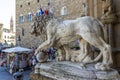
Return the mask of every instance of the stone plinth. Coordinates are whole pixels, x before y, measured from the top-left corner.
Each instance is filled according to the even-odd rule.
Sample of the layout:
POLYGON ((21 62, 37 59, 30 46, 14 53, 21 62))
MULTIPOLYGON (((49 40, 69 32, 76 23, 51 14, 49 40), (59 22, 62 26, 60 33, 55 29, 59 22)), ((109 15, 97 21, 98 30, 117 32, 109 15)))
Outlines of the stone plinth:
POLYGON ((102 79, 107 80, 118 80, 120 79, 119 76, 118 72, 116 70, 112 69, 108 71, 99 71, 94 68, 94 64, 88 64, 84 67, 80 67, 80 63, 76 63, 64 61, 65 62, 53 62, 41 63, 43 64, 38 63, 35 67, 35 72, 31 74, 31 80, 87 80, 85 79, 90 80, 104 80, 102 79))

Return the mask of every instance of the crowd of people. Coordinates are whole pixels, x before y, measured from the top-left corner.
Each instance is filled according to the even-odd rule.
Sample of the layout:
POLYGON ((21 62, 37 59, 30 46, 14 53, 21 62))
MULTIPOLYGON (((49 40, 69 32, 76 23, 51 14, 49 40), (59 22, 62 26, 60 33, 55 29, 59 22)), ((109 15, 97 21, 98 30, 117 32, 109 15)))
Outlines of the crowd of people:
POLYGON ((57 50, 58 49, 56 49, 52 47, 47 49, 48 55, 49 56, 48 60, 54 60, 56 56, 56 54, 55 54, 57 50))
MULTIPOLYGON (((18 57, 14 56, 10 58, 9 63, 10 73, 12 73, 18 71, 18 69, 21 69, 25 67, 21 67, 21 63, 23 65, 24 64, 23 61, 25 61, 26 62, 24 66, 26 67, 24 68, 28 67, 26 68, 30 67, 28 68, 34 68, 34 67, 38 62, 38 61, 35 55, 34 56, 35 50, 34 48, 33 52, 29 53, 27 56, 23 56, 27 54, 24 54, 18 55, 18 57), (23 60, 24 59, 26 60, 23 60)), ((48 48, 44 51, 42 52, 47 53, 48 57, 47 61, 51 61, 55 60, 56 56, 57 49, 56 49, 52 47, 50 48, 48 48)), ((2 66, 8 66, 7 61, 6 59, 2 64, 2 66)), ((0 58, 2 61, 4 58, 3 59, 4 55, 4 54, 1 53, 0 58)))

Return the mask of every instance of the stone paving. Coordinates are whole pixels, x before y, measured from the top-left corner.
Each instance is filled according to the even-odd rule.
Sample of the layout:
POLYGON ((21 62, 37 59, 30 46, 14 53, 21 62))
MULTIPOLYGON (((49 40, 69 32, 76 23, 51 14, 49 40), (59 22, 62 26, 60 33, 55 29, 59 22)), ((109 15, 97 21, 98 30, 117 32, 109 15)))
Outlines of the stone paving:
POLYGON ((12 75, 8 72, 2 67, 0 67, 0 80, 13 80, 13 79, 12 75))
MULTIPOLYGON (((11 74, 2 67, 0 67, 0 80, 13 80, 13 75, 11 74)), ((30 75, 31 70, 26 70, 28 71, 24 71, 23 74, 24 77, 23 80, 30 80, 29 77, 29 73, 30 75)))

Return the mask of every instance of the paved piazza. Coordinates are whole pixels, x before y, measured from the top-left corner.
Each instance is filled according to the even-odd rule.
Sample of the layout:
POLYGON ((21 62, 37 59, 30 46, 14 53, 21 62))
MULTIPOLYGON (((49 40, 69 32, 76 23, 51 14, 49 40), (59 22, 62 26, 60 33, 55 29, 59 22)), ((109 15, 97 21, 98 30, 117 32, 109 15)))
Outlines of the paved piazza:
MULTIPOLYGON (((8 72, 2 67, 0 67, 0 80, 13 80, 13 78, 12 74, 11 74, 8 72)), ((31 80, 29 78, 29 74, 31 71, 32 70, 27 70, 29 71, 26 71, 22 74, 24 74, 24 79, 22 80, 31 80)))

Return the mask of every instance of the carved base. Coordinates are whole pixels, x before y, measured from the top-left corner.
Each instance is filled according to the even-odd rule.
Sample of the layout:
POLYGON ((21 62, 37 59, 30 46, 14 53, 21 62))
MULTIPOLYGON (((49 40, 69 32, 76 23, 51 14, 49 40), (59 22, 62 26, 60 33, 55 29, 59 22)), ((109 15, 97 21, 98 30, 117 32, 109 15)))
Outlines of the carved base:
POLYGON ((84 79, 94 80, 98 79, 96 80, 116 80, 120 79, 118 72, 116 70, 112 69, 108 71, 99 71, 94 68, 94 65, 96 64, 88 64, 84 67, 80 67, 80 63, 68 62, 69 61, 65 61, 61 62, 55 62, 41 63, 43 64, 38 63, 35 67, 35 69, 34 73, 31 74, 35 76, 30 78, 32 79, 30 80, 84 80, 84 79), (38 79, 35 78, 36 75, 38 79), (44 79, 39 79, 41 78, 46 78, 44 79))

